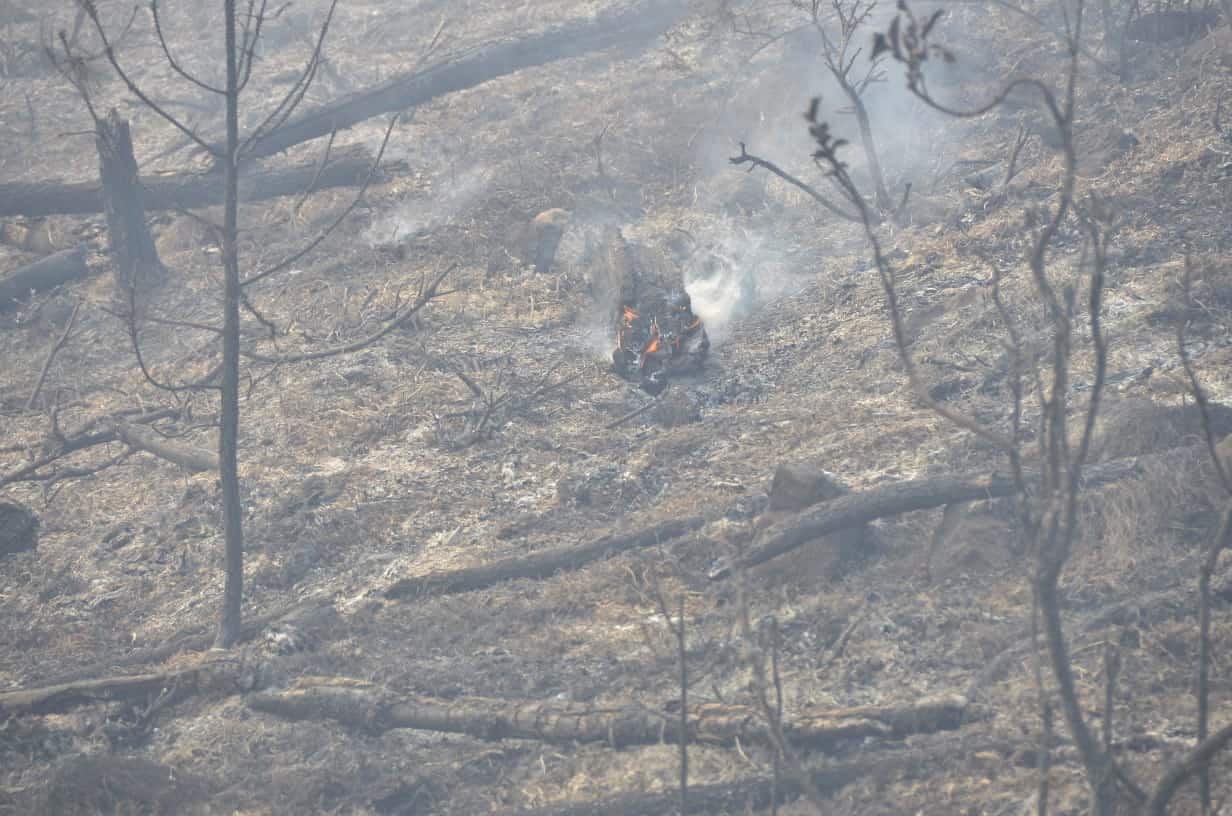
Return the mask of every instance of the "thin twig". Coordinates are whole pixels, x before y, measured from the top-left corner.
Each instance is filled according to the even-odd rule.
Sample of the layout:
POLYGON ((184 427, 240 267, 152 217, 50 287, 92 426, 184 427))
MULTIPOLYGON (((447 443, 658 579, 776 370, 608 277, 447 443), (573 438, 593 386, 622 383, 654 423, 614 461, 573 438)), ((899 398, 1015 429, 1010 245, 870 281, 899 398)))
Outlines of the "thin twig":
POLYGON ((604 426, 604 430, 612 430, 639 416, 652 408, 657 402, 658 398, 656 397, 649 400, 641 406, 604 426))
POLYGON ((54 360, 59 351, 64 347, 68 340, 75 323, 82 304, 78 301, 75 305, 65 325, 64 329, 58 338, 53 344, 46 357, 35 386, 28 399, 25 406, 27 411, 32 409, 42 389, 54 360))

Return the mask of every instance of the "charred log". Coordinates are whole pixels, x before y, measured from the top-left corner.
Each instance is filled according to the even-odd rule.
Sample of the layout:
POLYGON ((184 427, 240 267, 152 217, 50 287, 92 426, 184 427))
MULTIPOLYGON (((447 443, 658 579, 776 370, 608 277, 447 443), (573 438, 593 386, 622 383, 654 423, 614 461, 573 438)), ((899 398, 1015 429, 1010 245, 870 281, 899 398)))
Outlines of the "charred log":
MULTIPOLYGON (((362 146, 336 152, 323 167, 317 159, 278 169, 251 170, 243 176, 240 187, 241 202, 251 202, 291 195, 302 195, 306 190, 356 186, 363 182, 371 170, 372 158, 362 146)), ((104 196, 100 185, 93 182, 81 183, 39 182, 0 184, 0 217, 17 215, 36 216, 55 214, 91 214, 104 212, 104 196)), ((223 193, 221 181, 216 175, 208 173, 181 173, 172 175, 145 176, 140 179, 146 210, 191 209, 221 204, 223 193)))
POLYGON ((234 662, 221 660, 192 667, 147 674, 98 678, 36 688, 0 693, 0 718, 28 714, 50 714, 63 712, 82 705, 105 701, 126 700, 144 701, 152 695, 157 695, 172 688, 199 690, 206 687, 228 688, 234 685, 234 662))
MULTIPOLYGON (((464 734, 485 740, 526 739, 558 744, 606 743, 612 747, 680 742, 680 718, 675 712, 659 713, 638 705, 595 706, 588 704, 472 698, 440 699, 400 695, 364 681, 347 678, 305 678, 286 691, 250 695, 247 703, 255 709, 293 720, 332 720, 373 733, 405 728, 464 734)), ((873 706, 845 709, 804 709, 783 724, 783 736, 792 746, 825 751, 854 740, 889 739, 958 728, 964 719, 966 699, 953 695, 896 706, 873 706)), ((772 745, 772 737, 756 708, 703 703, 690 706, 687 740, 691 743, 772 745)))
POLYGON ((560 571, 573 570, 624 551, 656 545, 700 528, 706 521, 701 515, 662 523, 627 534, 613 534, 579 546, 559 549, 527 556, 508 558, 490 564, 455 570, 441 571, 399 580, 385 590, 384 596, 392 599, 453 594, 485 588, 507 580, 522 578, 546 578, 560 571))
MULTIPOLYGON (((727 578, 736 568, 757 566, 828 534, 864 525, 878 518, 974 500, 1006 497, 1019 493, 1020 485, 1007 475, 989 475, 944 477, 905 481, 866 491, 839 496, 767 528, 735 564, 720 564, 711 574, 712 579, 727 578)), ((1083 474, 1084 486, 1088 487, 1122 478, 1138 471, 1136 459, 1130 458, 1088 467, 1083 474)))
MULTIPOLYGON (((0 279, 0 311, 10 307, 33 292, 43 291, 88 276, 90 272, 84 248, 80 247, 58 252, 16 270, 0 279)), ((0 190, 0 208, 3 208, 4 193, 0 190)))
POLYGON ((437 97, 474 87, 496 78, 524 69, 616 46, 636 46, 651 42, 687 12, 686 3, 673 1, 642 3, 618 13, 603 15, 513 41, 485 45, 422 71, 396 76, 373 88, 347 96, 294 117, 281 127, 256 142, 247 154, 248 158, 267 157, 301 143, 342 130, 381 114, 407 110, 437 97))

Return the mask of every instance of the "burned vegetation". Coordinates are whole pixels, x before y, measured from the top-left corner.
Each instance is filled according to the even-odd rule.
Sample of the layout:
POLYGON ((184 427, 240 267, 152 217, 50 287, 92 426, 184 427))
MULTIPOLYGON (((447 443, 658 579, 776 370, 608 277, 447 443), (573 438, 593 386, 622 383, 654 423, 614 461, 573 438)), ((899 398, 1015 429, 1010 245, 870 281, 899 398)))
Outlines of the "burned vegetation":
POLYGON ((44 4, 12 0, 0 15, 0 581, 0 813, 726 814, 853 813, 1217 814, 1232 792, 1232 587, 1225 551, 1232 536, 1232 322, 1228 110, 1232 94, 1230 5, 1064 0, 971 8, 849 0, 491 4, 419 2, 44 4))

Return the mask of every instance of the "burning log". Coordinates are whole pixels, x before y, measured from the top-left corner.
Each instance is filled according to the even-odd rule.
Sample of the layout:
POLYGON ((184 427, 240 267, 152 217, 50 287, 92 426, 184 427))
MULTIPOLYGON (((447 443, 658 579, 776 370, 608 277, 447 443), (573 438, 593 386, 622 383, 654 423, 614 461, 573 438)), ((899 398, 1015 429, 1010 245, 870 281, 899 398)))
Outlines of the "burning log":
POLYGON ((665 295, 637 298, 638 302, 630 304, 626 295, 617 336, 616 348, 613 353, 613 365, 618 374, 631 381, 637 381, 642 389, 652 395, 658 395, 665 389, 671 376, 700 368, 708 352, 710 343, 702 320, 693 313, 689 295, 683 290, 674 290, 665 295))

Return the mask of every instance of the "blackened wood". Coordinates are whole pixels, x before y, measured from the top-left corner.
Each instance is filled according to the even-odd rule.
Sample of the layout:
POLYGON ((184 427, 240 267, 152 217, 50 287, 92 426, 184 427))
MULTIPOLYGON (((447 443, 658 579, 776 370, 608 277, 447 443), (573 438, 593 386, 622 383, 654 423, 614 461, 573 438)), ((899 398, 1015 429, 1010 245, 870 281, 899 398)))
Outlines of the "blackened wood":
POLYGON ((700 515, 661 523, 626 534, 613 534, 582 545, 500 560, 489 564, 463 569, 440 571, 399 580, 385 590, 385 597, 392 599, 453 594, 485 588, 500 582, 520 578, 543 579, 559 571, 573 570, 624 551, 651 546, 678 537, 701 527, 705 521, 700 515))
POLYGON ((347 128, 381 114, 407 110, 437 97, 477 86, 493 79, 524 69, 616 46, 638 46, 652 41, 685 15, 687 4, 678 0, 651 0, 615 13, 601 15, 520 39, 484 45, 426 69, 393 77, 373 88, 345 96, 331 103, 301 113, 253 145, 244 158, 258 158, 271 155, 298 144, 347 128))
POLYGON ((103 202, 108 228, 108 244, 114 262, 117 281, 125 292, 129 287, 144 288, 162 280, 163 271, 145 216, 145 193, 138 176, 138 167, 134 157, 129 124, 113 108, 106 118, 97 121, 95 139, 99 160, 103 202))
MULTIPOLYGON (((55 253, 5 275, 0 275, 0 311, 11 307, 34 292, 47 290, 68 282, 86 277, 90 272, 84 248, 78 247, 55 253)), ((4 194, 0 191, 0 200, 4 194)))
MULTIPOLYGON (((335 152, 324 167, 315 159, 280 168, 247 170, 240 183, 240 199, 245 203, 292 195, 301 195, 306 190, 356 186, 362 183, 371 170, 372 158, 366 149, 358 146, 335 152)), ((0 184, 0 217, 22 215, 33 217, 54 214, 91 214, 104 212, 103 192, 98 183, 37 182, 0 184)), ((148 175, 140 179, 146 210, 192 209, 221 204, 223 196, 221 178, 215 174, 186 172, 168 175, 148 175)))
MULTIPOLYGON (((525 739, 557 744, 606 743, 613 747, 681 742, 680 718, 674 713, 654 710, 633 702, 601 704, 469 697, 446 699, 404 695, 358 679, 303 677, 289 689, 251 694, 247 703, 255 709, 293 720, 331 720, 376 734, 395 729, 414 729, 463 734, 486 740, 525 739)), ((963 723, 968 702, 959 695, 945 695, 893 705, 834 708, 803 707, 782 724, 784 740, 796 748, 826 751, 856 741, 898 739, 911 735, 957 729, 963 723)), ((688 742, 717 745, 774 745, 761 713, 749 706, 707 703, 689 706, 688 742)))

